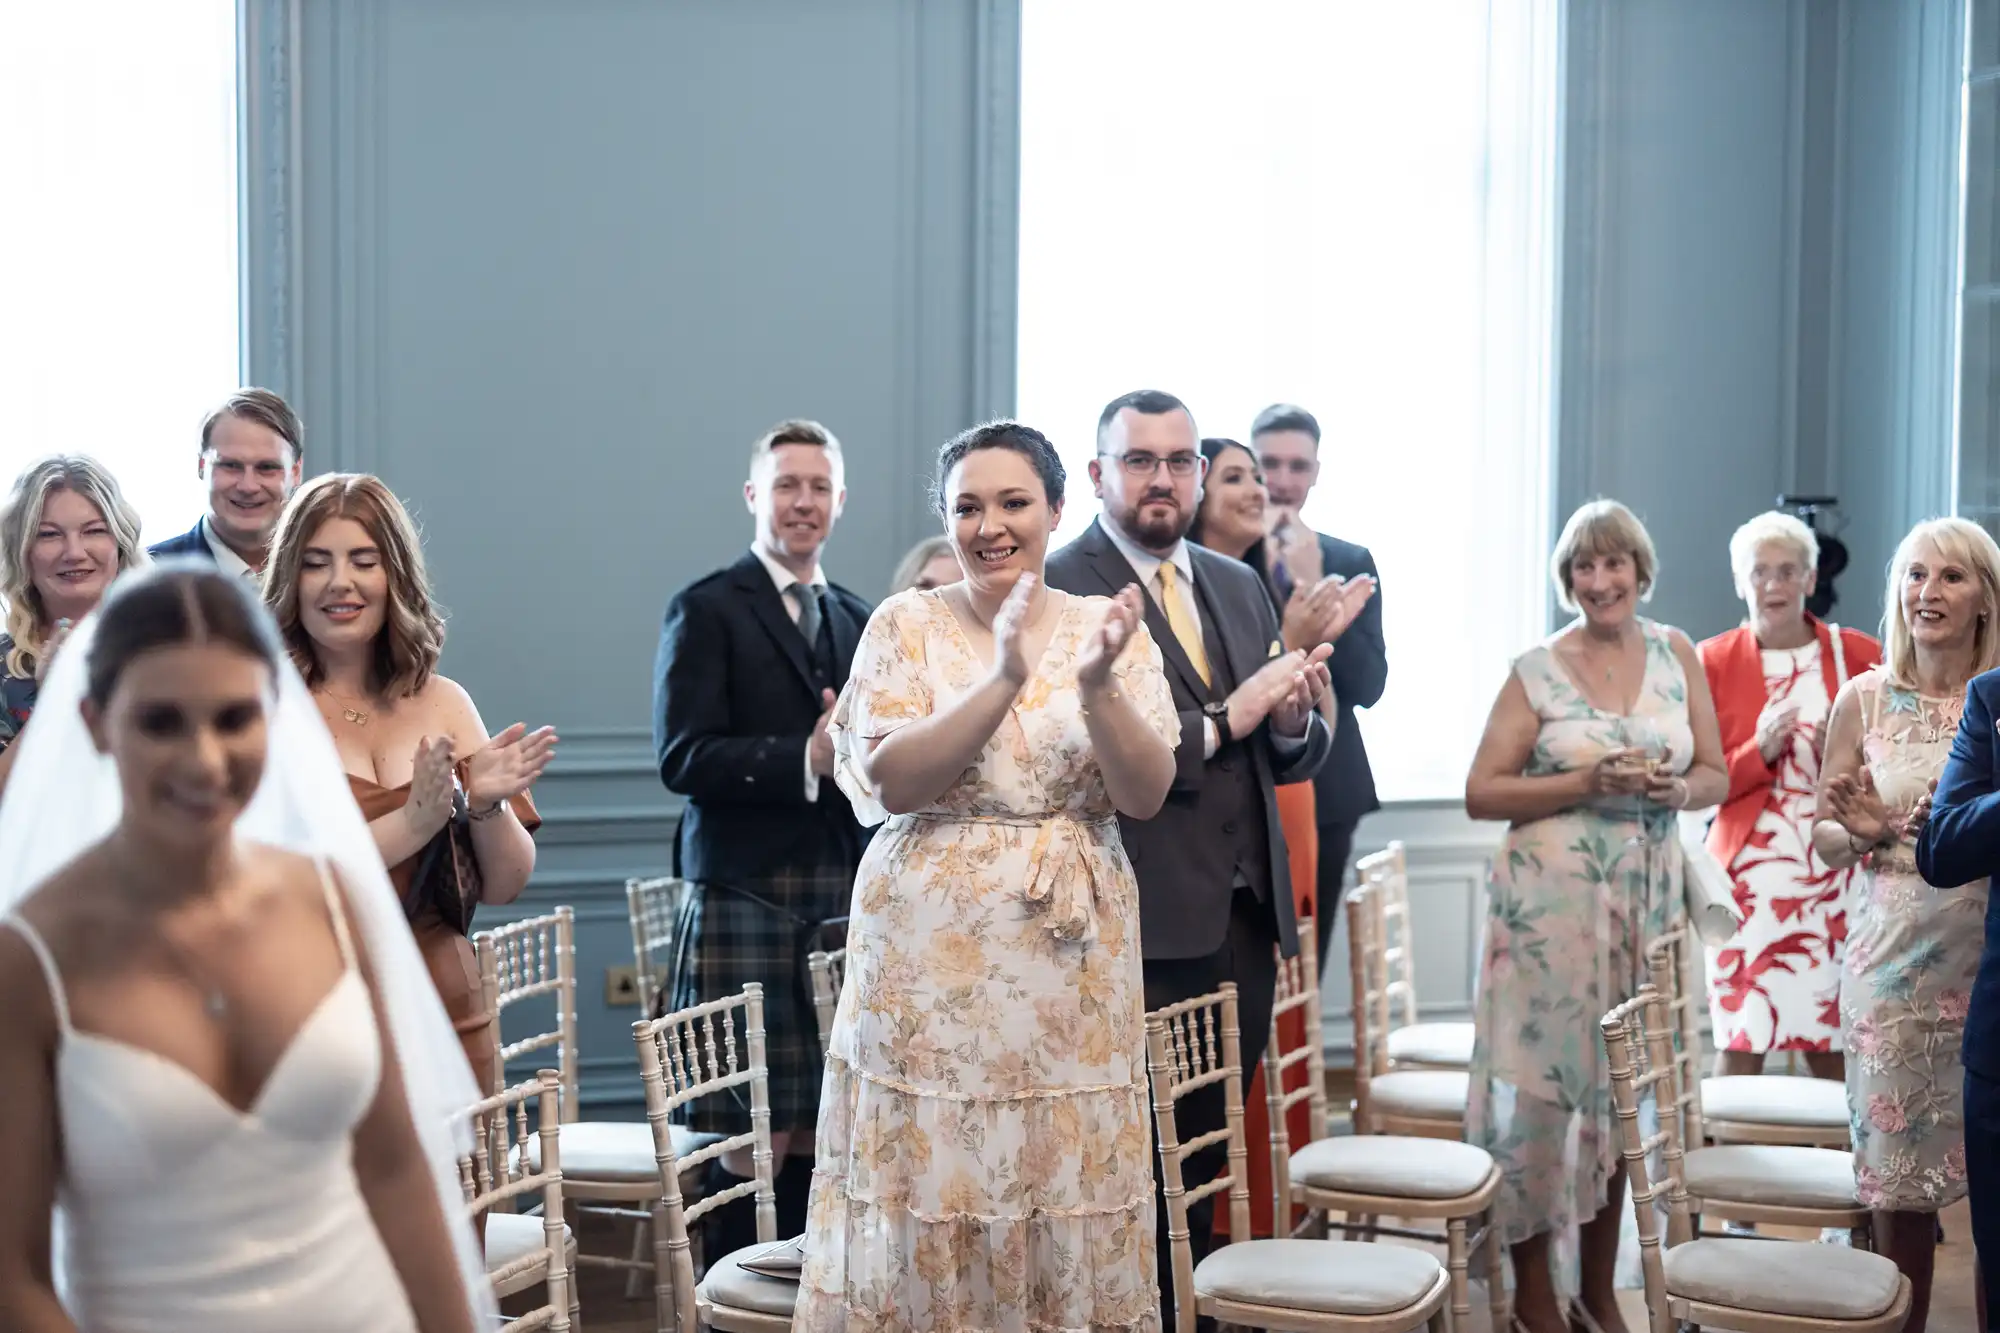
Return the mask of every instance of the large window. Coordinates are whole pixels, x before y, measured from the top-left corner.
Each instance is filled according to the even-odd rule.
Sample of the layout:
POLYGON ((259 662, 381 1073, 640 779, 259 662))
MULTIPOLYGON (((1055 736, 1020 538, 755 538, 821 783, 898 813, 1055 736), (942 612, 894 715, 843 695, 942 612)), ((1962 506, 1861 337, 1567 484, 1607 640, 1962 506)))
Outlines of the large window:
POLYGON ((91 453, 109 466, 140 511, 148 542, 186 530, 203 509, 203 490, 195 475, 197 430, 203 413, 239 382, 237 113, 237 12, 234 0, 94 0, 90 3, 19 3, 0 6, 0 302, 0 491, 32 459, 54 452, 91 453))
POLYGON ((1074 479, 1060 540, 1078 534, 1097 512, 1087 475, 1096 415, 1104 401, 1136 387, 1164 388, 1190 403, 1202 433, 1245 439, 1255 412, 1275 400, 1305 404, 1324 426, 1321 479, 1304 513, 1315 528, 1371 547, 1382 574, 1389 691, 1362 722, 1385 799, 1455 798, 1506 662, 1545 629, 1558 24, 1556 0, 1431 0, 1425 3, 1334 4, 1321 0, 1091 0, 1027 0, 1024 13, 1018 413, 1059 441, 1074 479))

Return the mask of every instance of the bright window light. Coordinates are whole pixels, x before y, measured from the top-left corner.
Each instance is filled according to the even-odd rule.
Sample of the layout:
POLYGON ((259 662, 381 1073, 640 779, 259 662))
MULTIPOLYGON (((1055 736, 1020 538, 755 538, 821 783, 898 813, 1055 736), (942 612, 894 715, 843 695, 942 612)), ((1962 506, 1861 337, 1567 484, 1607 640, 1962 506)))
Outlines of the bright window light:
POLYGON ((1361 721, 1384 799, 1455 798, 1506 664, 1545 630, 1558 30, 1556 0, 1415 0, 1394 4, 1290 0, 1026 0, 1023 22, 1018 414, 1057 441, 1073 478, 1059 542, 1077 536, 1098 512, 1088 475, 1096 416, 1104 402, 1133 388, 1163 388, 1189 402, 1202 433, 1245 440, 1256 411, 1276 400, 1303 404, 1323 423, 1322 476, 1303 514, 1314 528, 1370 547, 1382 572, 1389 691, 1361 721))
POLYGON ((144 540, 154 542, 192 527, 206 503, 196 473, 198 430, 203 414, 238 384, 240 356, 238 253, 237 98, 237 9, 233 0, 94 0, 87 4, 0 0, 0 230, 0 489, 33 460, 51 453, 89 453, 109 466, 142 516, 144 540))

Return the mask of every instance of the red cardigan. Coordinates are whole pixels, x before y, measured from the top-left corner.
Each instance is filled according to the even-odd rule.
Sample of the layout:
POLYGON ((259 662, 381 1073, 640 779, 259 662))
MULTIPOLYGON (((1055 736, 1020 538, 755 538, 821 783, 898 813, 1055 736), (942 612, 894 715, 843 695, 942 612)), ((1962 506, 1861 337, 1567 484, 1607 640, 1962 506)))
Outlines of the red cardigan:
MULTIPOLYGON (((1707 847, 1724 867, 1729 867, 1751 833, 1775 777, 1756 744, 1757 721, 1767 702, 1760 648, 1751 627, 1745 625, 1701 643, 1699 651, 1717 714, 1729 781, 1728 793, 1710 829, 1707 847)), ((1880 663, 1881 647, 1875 638, 1854 629, 1840 628, 1846 675, 1849 679, 1880 663)), ((1817 633, 1821 651, 1820 664, 1830 700, 1843 682, 1836 678, 1831 627, 1808 614, 1807 621, 1817 633)))

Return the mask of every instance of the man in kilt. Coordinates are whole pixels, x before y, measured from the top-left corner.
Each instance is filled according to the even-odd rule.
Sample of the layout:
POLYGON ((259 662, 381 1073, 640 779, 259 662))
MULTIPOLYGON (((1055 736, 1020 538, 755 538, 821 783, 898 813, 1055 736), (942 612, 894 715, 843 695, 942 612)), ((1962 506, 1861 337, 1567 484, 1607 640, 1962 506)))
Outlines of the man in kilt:
MULTIPOLYGON (((674 871, 689 882, 671 974, 656 1002, 657 1012, 723 998, 756 981, 763 986, 777 1215, 782 1238, 803 1233, 824 1064, 806 959, 811 948, 836 948, 866 836, 835 782, 827 724, 871 608, 863 599, 826 581, 818 560, 844 503, 842 456, 837 438, 815 421, 786 421, 755 441, 743 496, 756 525, 751 549, 732 564, 681 589, 667 605, 655 666, 654 735, 661 779, 686 800, 676 837, 674 871)), ((687 1108, 684 1123, 698 1131, 735 1134, 750 1128, 748 1091, 705 1099, 687 1108)), ((711 1254, 755 1243, 753 1207, 749 1198, 717 1212, 711 1254)), ((754 1174, 748 1150, 712 1164, 710 1193, 754 1174)))

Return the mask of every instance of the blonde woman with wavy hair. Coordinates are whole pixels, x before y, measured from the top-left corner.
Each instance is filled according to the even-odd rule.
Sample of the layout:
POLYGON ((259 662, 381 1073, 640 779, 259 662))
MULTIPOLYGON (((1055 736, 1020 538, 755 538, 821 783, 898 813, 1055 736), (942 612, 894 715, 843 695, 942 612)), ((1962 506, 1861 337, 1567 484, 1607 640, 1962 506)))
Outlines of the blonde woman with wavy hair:
POLYGON ((0 637, 0 751, 11 745, 32 712, 42 676, 67 627, 94 610, 115 576, 146 561, 139 515, 124 498, 115 478, 99 461, 84 455, 59 455, 40 459, 21 472, 0 508, 0 594, 6 602, 6 633, 0 637))
POLYGON ((1962 518, 1943 518, 1920 523, 1902 541, 1892 561, 1884 603, 1884 665, 1854 677, 1836 699, 1829 722, 1813 840, 1820 858, 1832 868, 1861 867, 1850 884, 1838 991, 1858 1200, 1876 1212, 1876 1243, 1912 1282, 1912 1303, 1905 1330, 1923 1333, 1929 1309, 1938 1213, 1970 1192, 1967 1125, 1980 1122, 1966 1107, 1966 1034, 1980 962, 1989 881, 1924 866, 1917 842, 1930 815, 1931 789, 1944 774, 1963 720, 1984 754, 1990 752, 1992 720, 1967 716, 1968 683, 2000 664, 2000 548, 1982 528, 1962 518))
POLYGON ((525 889, 536 858, 531 834, 539 822, 528 792, 552 756, 557 736, 547 726, 532 732, 519 722, 490 738, 467 691, 437 671, 445 627, 431 591, 416 526, 402 503, 379 478, 364 474, 327 474, 308 481, 293 495, 273 535, 263 588, 266 603, 335 740, 351 789, 364 814, 479 1085, 491 1089, 497 1065, 497 1035, 482 1003, 469 931, 474 910, 482 903, 509 904, 525 889))

